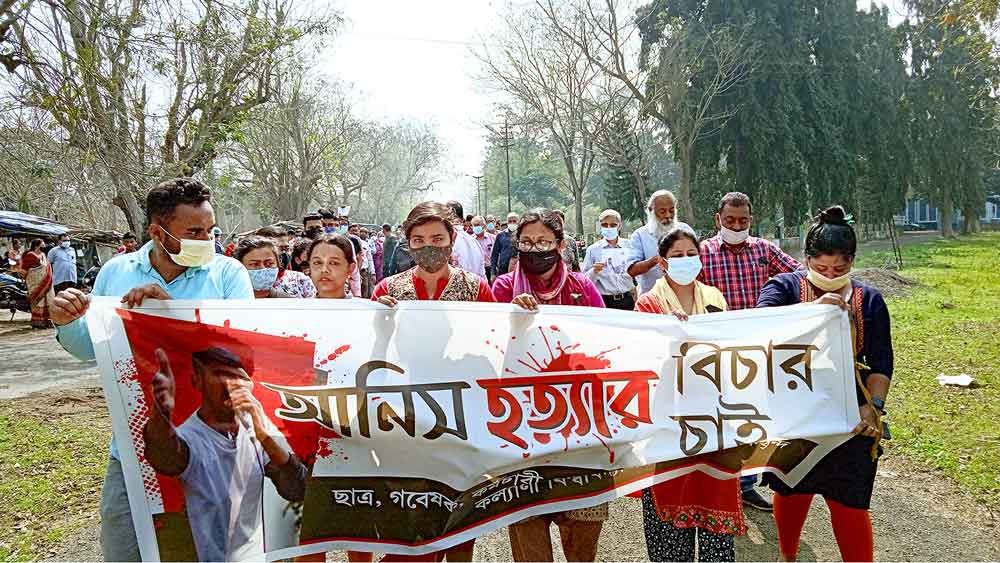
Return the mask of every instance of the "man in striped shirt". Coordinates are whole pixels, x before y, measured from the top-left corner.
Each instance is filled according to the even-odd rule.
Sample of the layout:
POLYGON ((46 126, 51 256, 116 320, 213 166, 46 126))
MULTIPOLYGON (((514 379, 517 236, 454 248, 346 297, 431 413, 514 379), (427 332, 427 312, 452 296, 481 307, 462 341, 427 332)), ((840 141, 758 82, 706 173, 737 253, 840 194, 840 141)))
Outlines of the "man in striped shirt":
MULTIPOLYGON (((703 269, 698 279, 703 283, 713 286, 721 291, 730 310, 746 309, 755 307, 760 290, 767 281, 775 275, 800 269, 800 264, 770 241, 749 235, 752 222, 752 205, 748 196, 739 192, 731 192, 722 197, 715 219, 719 232, 716 236, 706 239, 701 243, 700 252, 703 269)), ((771 503, 760 495, 754 488, 757 476, 741 477, 741 486, 744 504, 767 512, 772 509, 771 503)))

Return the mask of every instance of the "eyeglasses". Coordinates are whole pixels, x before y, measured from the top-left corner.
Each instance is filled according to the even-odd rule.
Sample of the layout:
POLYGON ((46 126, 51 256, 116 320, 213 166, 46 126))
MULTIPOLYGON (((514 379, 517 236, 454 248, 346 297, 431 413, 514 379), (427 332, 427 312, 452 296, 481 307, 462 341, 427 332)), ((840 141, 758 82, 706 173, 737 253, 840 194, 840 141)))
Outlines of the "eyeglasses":
POLYGON ((545 252, 550 251, 556 247, 556 241, 550 240, 544 240, 532 241, 528 239, 522 239, 518 241, 517 246, 519 251, 528 252, 536 251, 539 252, 545 252))

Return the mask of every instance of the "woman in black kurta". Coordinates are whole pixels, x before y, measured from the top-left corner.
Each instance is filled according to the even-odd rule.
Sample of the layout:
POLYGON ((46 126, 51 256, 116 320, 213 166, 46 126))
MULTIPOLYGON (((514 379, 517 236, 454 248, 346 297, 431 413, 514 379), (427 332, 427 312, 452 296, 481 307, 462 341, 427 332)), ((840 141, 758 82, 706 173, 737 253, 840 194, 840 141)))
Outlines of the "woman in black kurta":
POLYGON ((851 439, 831 452, 815 466, 795 488, 766 473, 763 481, 775 491, 774 511, 782 560, 794 561, 798 552, 799 539, 813 496, 822 495, 830 508, 833 527, 844 561, 873 561, 873 532, 868 511, 877 467, 877 459, 873 453, 882 454, 877 446, 882 430, 878 412, 884 414, 884 403, 893 369, 893 357, 889 316, 885 301, 877 289, 848 278, 856 250, 856 237, 841 208, 837 206, 823 211, 808 232, 805 249, 807 270, 777 275, 762 288, 757 307, 818 303, 838 305, 851 313, 856 360, 861 365, 860 378, 866 388, 856 385, 861 421, 851 439))

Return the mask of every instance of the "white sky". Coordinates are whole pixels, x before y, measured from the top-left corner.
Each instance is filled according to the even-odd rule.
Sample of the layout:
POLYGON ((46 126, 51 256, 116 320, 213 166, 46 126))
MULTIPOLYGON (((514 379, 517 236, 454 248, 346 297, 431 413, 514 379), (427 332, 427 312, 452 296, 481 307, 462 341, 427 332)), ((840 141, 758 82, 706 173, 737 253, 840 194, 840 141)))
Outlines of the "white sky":
MULTIPOLYGON (((486 145, 483 123, 490 119, 493 105, 500 100, 474 78, 479 75, 478 66, 470 51, 499 24, 499 15, 508 0, 350 0, 339 6, 346 20, 344 29, 320 59, 322 73, 354 84, 361 93, 363 111, 372 117, 389 119, 405 117, 435 123, 448 151, 434 198, 459 198, 471 206, 474 180, 465 175, 479 173, 486 145)), ((892 8, 890 23, 897 24, 906 15, 902 0, 876 0, 892 8)), ((532 0, 511 0, 515 6, 533 4, 532 0)), ((858 0, 858 8, 867 9, 871 0, 858 0)))

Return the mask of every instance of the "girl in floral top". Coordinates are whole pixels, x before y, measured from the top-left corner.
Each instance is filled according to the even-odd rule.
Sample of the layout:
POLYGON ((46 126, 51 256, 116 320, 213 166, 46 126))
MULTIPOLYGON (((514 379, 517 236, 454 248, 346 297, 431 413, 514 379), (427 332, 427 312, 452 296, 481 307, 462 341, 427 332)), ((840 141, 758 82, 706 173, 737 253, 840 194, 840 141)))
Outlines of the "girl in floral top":
POLYGON ((316 290, 308 276, 301 273, 280 268, 280 258, 273 240, 256 236, 242 239, 232 255, 246 267, 250 276, 256 298, 313 298, 316 294, 316 290))

